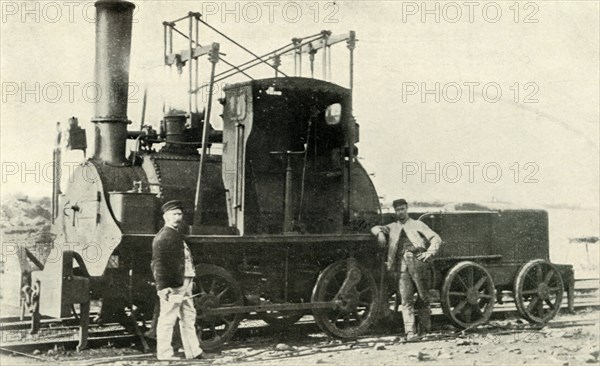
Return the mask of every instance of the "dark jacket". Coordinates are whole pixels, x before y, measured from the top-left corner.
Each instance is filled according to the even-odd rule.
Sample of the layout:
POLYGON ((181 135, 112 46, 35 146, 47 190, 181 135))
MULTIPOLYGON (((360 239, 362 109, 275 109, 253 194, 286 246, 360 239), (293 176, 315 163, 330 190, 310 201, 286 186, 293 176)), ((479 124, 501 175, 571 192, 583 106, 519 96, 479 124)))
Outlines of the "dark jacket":
POLYGON ((184 239, 183 235, 176 230, 165 225, 157 234, 153 240, 152 249, 152 257, 151 266, 158 291, 168 287, 173 288, 182 286, 184 281, 185 266, 184 239))

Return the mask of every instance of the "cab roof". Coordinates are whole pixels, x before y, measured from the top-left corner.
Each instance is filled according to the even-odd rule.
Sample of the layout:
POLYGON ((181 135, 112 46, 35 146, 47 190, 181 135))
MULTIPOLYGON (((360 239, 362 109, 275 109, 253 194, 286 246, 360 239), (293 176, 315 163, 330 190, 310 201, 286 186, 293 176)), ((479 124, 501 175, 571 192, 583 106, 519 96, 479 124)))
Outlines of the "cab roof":
POLYGON ((225 86, 224 90, 227 91, 247 86, 250 86, 254 89, 268 89, 269 87, 273 87, 278 90, 294 90, 327 92, 345 95, 350 95, 350 90, 341 86, 324 80, 301 77, 280 77, 274 78, 258 79, 232 84, 225 86))

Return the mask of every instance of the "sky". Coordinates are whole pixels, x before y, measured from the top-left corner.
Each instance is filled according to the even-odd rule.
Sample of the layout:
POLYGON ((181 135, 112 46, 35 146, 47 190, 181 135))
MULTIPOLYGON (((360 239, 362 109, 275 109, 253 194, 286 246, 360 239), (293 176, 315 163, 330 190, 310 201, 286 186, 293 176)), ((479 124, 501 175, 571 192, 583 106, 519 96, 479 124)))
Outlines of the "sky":
MULTIPOLYGON (((599 54, 599 2, 593 1, 492 1, 482 2, 410 1, 285 1, 249 2, 225 1, 137 1, 134 15, 128 116, 133 122, 129 129, 139 126, 144 88, 148 94, 146 121, 157 129, 164 105, 185 108, 185 76, 163 66, 163 21, 176 19, 194 10, 203 14, 203 19, 259 55, 289 43, 292 37, 304 37, 327 29, 338 35, 354 29, 358 39, 354 60, 354 114, 360 126, 359 160, 371 175, 379 194, 386 203, 401 196, 411 201, 469 202, 497 201, 536 205, 599 206, 600 95, 599 54)), ((35 196, 51 195, 50 170, 56 123, 77 115, 91 142, 94 90, 94 8, 92 2, 62 1, 1 1, 1 72, 2 86, 1 125, 2 195, 19 192, 35 196)), ((230 62, 244 62, 252 57, 205 27, 201 27, 201 43, 219 42, 223 57, 230 62)), ((348 87, 348 51, 342 43, 332 51, 332 81, 348 87)), ((258 67, 250 73, 254 78, 274 76, 270 67, 258 67)), ((284 57, 282 71, 293 75, 293 58, 284 57)), ((204 58, 199 65, 206 79, 209 63, 204 58)), ((65 161, 76 161, 82 157, 76 153, 65 154, 65 161)), ((213 120, 218 128, 220 104, 216 103, 213 120)), ((317 53, 315 77, 321 77, 320 57, 317 53)), ((308 63, 304 57, 303 72, 307 77, 308 63)), ((246 81, 241 75, 226 82, 246 81)), ((217 65, 217 72, 228 67, 222 62, 217 65)), ((216 95, 221 96, 222 83, 218 84, 216 95)))

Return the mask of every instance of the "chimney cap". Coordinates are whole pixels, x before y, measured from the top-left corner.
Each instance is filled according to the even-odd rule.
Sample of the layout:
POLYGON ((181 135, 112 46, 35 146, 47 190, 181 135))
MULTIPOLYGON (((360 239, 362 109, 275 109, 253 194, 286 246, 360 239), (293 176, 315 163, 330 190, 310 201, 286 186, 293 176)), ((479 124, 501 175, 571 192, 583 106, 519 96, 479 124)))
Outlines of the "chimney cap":
POLYGON ((126 10, 135 8, 135 4, 131 2, 123 0, 98 0, 94 3, 95 7, 100 7, 111 8, 119 10, 126 10))

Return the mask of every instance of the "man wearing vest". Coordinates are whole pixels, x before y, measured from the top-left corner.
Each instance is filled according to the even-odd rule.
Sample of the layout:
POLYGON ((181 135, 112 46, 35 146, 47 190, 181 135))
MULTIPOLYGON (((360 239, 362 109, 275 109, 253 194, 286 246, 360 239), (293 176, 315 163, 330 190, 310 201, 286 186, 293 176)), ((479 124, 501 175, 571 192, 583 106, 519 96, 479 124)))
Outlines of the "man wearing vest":
POLYGON ((186 358, 191 359, 209 358, 200 348, 195 326, 196 320, 196 311, 194 307, 193 299, 189 298, 192 294, 193 283, 195 272, 191 254, 182 234, 178 231, 183 221, 182 205, 180 201, 169 201, 162 206, 163 217, 165 224, 153 240, 151 265, 157 288, 157 293, 160 299, 160 312, 156 329, 157 339, 157 359, 162 360, 177 360, 171 345, 174 327, 178 317, 181 336, 186 358))
POLYGON ((421 333, 428 333, 431 328, 431 314, 429 296, 429 291, 431 287, 431 269, 429 261, 439 250, 441 243, 441 238, 422 221, 410 219, 407 211, 408 205, 406 200, 400 199, 393 201, 397 221, 384 226, 376 226, 371 229, 372 233, 377 236, 379 245, 387 248, 387 269, 399 276, 399 290, 402 303, 402 312, 407 341, 417 337, 417 325, 415 321, 415 310, 420 324, 421 333), (414 294, 416 289, 419 298, 415 301, 414 294))

